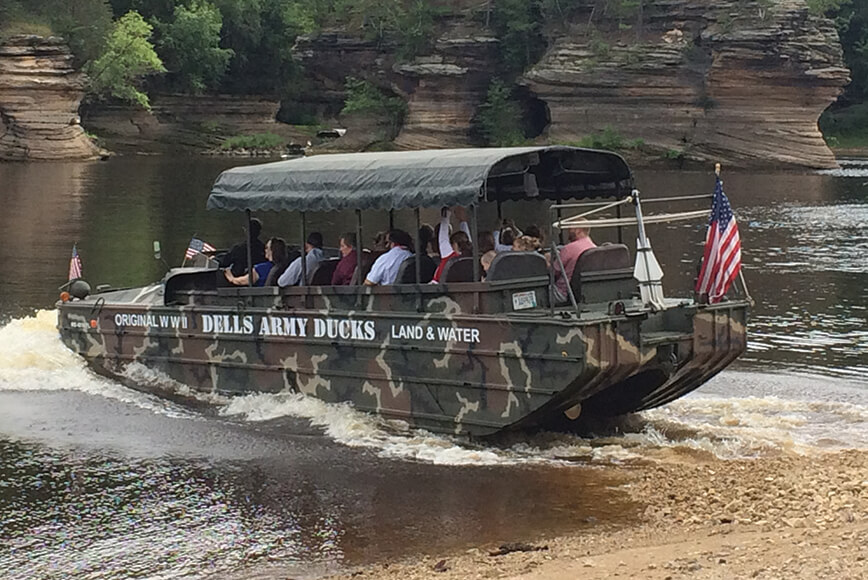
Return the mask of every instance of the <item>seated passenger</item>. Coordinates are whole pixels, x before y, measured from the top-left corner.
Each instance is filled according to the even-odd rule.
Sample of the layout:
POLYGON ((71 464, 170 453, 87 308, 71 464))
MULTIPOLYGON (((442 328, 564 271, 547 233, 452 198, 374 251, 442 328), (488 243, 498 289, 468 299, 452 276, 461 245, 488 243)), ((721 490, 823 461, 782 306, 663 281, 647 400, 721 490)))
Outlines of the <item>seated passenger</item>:
POLYGON ((564 274, 556 260, 553 260, 554 273, 556 288, 559 294, 557 298, 562 302, 568 298, 567 286, 572 278, 575 268, 579 258, 583 252, 596 246, 589 234, 590 229, 586 226, 579 226, 568 229, 568 238, 570 241, 561 249, 559 254, 565 270, 566 276, 564 274))
POLYGON ((498 252, 511 251, 514 240, 522 235, 522 233, 511 220, 504 220, 501 228, 493 233, 495 245, 495 251, 498 252))
POLYGON ((283 287, 298 285, 301 283, 302 271, 302 260, 304 260, 306 276, 309 279, 304 282, 308 283, 311 276, 316 265, 324 259, 324 254, 322 250, 323 240, 322 234, 318 232, 313 232, 308 236, 305 246, 305 256, 301 256, 291 263, 284 273, 278 278, 278 286, 283 287))
MULTIPOLYGON (((272 271, 276 268, 286 268, 288 263, 287 258, 287 250, 285 241, 281 238, 271 238, 266 242, 264 251, 266 260, 255 265, 252 271, 253 281, 253 286, 264 287, 269 277, 273 279, 272 271)), ((231 269, 227 268, 224 272, 226 278, 232 285, 246 286, 249 282, 249 275, 235 276, 231 273, 231 269)))
MULTIPOLYGON (((445 210, 442 214, 441 221, 438 231, 438 242, 440 250, 441 261, 432 279, 432 283, 438 283, 446 265, 451 259, 466 256, 472 256, 472 248, 469 235, 463 229, 448 236, 450 210, 445 210)), ((464 217, 463 208, 456 208, 456 214, 460 219, 464 217)), ((466 226, 466 220, 462 220, 462 226, 466 226)))
MULTIPOLYGON (((234 245, 227 253, 222 255, 219 259, 219 267, 224 268, 231 268, 231 273, 233 276, 240 277, 248 271, 247 254, 247 240, 234 245)), ((267 259, 264 252, 264 245, 259 238, 262 227, 261 221, 257 218, 250 219, 250 231, 252 240, 251 247, 251 259, 253 264, 263 263, 267 259)))
POLYGON ((364 285, 369 286, 392 284, 395 282, 401 263, 413 253, 408 249, 412 246, 413 242, 409 234, 403 230, 393 229, 387 234, 387 242, 390 249, 376 259, 364 281, 364 285))
POLYGON ((486 252, 481 256, 480 261, 482 268, 482 275, 483 279, 485 278, 493 261, 497 254, 493 249, 486 252))
POLYGON ((421 225, 418 233, 419 237, 419 242, 422 253, 431 255, 436 252, 436 248, 434 247, 435 241, 435 230, 428 224, 426 223, 421 225))
POLYGON ((522 235, 514 240, 512 248, 513 251, 522 251, 526 252, 537 251, 541 248, 540 240, 538 238, 527 235, 522 235))
POLYGON ((495 239, 493 233, 490 231, 482 231, 478 233, 478 250, 480 255, 483 255, 489 251, 493 251, 495 248, 495 239))
POLYGON ((356 235, 353 233, 345 233, 341 235, 339 242, 339 250, 341 257, 334 271, 331 282, 332 285, 350 285, 358 262, 358 256, 355 248, 356 244, 356 235))

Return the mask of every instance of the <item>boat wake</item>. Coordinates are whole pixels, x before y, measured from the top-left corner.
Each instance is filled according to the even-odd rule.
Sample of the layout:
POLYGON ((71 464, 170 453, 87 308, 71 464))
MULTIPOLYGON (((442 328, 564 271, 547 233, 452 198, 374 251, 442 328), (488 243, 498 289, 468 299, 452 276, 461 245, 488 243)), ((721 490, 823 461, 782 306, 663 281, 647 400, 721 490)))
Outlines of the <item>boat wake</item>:
POLYGON ((174 417, 192 417, 192 413, 180 406, 155 396, 140 392, 98 375, 88 369, 85 361, 68 350, 61 342, 56 328, 57 312, 43 310, 30 317, 15 319, 0 328, 0 392, 25 391, 78 391, 89 395, 102 397, 133 405, 148 411, 174 417))
POLYGON ((758 457, 791 453, 808 454, 840 449, 868 449, 868 384, 817 376, 727 370, 697 392, 664 407, 621 419, 593 437, 546 433, 525 436, 484 446, 457 438, 411 429, 402 421, 391 421, 357 411, 345 404, 329 404, 297 393, 255 394, 233 398, 200 393, 138 363, 127 366, 122 378, 144 389, 168 395, 171 400, 135 390, 90 372, 83 360, 69 352, 57 337, 55 311, 42 311, 31 317, 13 320, 0 329, 0 393, 14 391, 73 391, 116 400, 161 415, 186 419, 207 420, 202 413, 172 399, 194 400, 200 409, 202 402, 225 421, 262 424, 290 417, 306 420, 339 444, 370 449, 382 457, 444 465, 485 465, 601 463, 663 459, 674 454, 703 454, 720 458, 758 457))

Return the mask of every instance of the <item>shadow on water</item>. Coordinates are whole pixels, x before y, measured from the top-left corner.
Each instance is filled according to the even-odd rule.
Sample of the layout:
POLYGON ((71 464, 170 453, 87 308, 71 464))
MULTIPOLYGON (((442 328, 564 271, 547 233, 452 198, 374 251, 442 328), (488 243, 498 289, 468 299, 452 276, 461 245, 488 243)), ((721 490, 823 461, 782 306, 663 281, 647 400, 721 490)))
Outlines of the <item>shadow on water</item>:
POLYGON ((3 515, 0 549, 0 564, 7 578, 124 578, 134 573, 155 576, 238 571, 277 561, 298 571, 360 564, 412 553, 428 553, 523 539, 595 525, 615 524, 635 515, 621 493, 612 489, 617 478, 594 469, 535 466, 455 467, 384 459, 367 450, 338 445, 302 421, 287 418, 256 424, 242 424, 211 417, 162 415, 107 399, 65 391, 58 392, 0 393, 0 511, 3 515))

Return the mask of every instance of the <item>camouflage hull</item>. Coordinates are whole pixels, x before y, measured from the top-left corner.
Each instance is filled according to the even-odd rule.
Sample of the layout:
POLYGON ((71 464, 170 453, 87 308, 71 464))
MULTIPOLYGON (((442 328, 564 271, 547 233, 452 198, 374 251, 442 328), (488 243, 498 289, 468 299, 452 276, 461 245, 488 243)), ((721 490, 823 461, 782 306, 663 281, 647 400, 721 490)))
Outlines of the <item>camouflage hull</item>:
POLYGON ((747 305, 736 301, 707 307, 676 300, 664 312, 629 312, 620 316, 592 312, 581 314, 539 308, 523 312, 485 314, 487 302, 476 297, 478 314, 465 314, 460 301, 432 295, 422 303, 416 293, 403 309, 400 297, 391 296, 392 308, 341 308, 339 295, 322 303, 309 295, 288 309, 286 296, 267 296, 259 300, 207 304, 208 299, 169 307, 141 297, 156 290, 141 289, 103 295, 60 304, 58 326, 63 342, 101 372, 118 373, 130 362, 138 362, 203 391, 236 394, 259 392, 300 392, 331 403, 349 402, 356 408, 439 432, 485 437, 505 430, 546 428, 566 423, 565 413, 598 416, 611 416, 662 405, 700 386, 745 351, 747 305))

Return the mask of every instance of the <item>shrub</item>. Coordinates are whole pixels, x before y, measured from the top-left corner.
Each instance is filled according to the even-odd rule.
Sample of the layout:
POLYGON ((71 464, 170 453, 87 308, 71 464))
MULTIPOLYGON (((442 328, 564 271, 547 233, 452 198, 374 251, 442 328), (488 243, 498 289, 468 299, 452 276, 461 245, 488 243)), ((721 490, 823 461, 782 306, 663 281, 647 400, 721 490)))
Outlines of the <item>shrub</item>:
POLYGON ((227 138, 222 144, 221 147, 226 150, 248 149, 261 150, 271 150, 281 148, 285 146, 285 140, 281 137, 272 133, 260 133, 251 135, 241 135, 227 138))
POLYGON ((511 91, 500 79, 496 79, 490 84, 486 99, 480 107, 478 118, 480 130, 487 144, 495 146, 513 146, 522 144, 525 140, 522 128, 522 115, 520 107, 511 97, 511 91))
POLYGON ((361 113, 388 120, 392 134, 396 133, 402 122, 407 110, 407 105, 401 97, 387 95, 374 85, 365 80, 352 77, 348 77, 345 82, 346 98, 341 114, 361 113))

